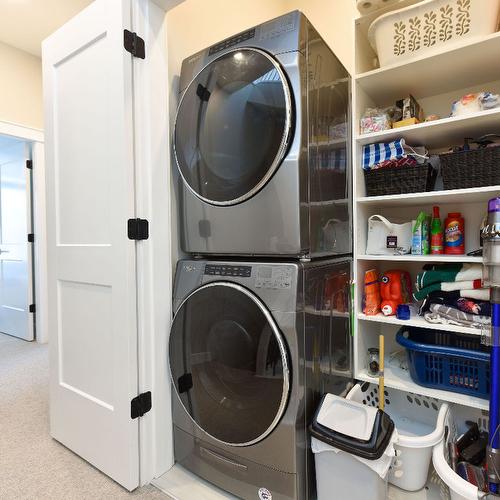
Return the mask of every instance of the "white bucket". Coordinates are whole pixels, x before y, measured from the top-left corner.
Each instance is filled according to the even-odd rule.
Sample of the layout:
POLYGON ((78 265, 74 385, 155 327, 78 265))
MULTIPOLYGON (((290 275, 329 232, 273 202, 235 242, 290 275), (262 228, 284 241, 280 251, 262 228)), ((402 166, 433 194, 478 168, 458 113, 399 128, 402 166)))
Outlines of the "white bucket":
MULTIPOLYGON (((426 485, 433 447, 443 439, 445 424, 444 426, 445 417, 448 411, 448 404, 435 399, 389 388, 385 388, 385 411, 394 422, 398 435, 398 440, 395 446, 397 454, 394 464, 389 475, 389 482, 407 491, 416 491, 421 489, 426 485)), ((374 384, 358 384, 348 394, 346 398, 372 406, 378 406, 378 387, 374 384)))
POLYGON ((387 484, 374 470, 362 465, 355 457, 348 453, 336 450, 332 447, 312 437, 311 446, 315 459, 317 494, 318 500, 330 500, 334 498, 356 500, 385 500, 387 484))

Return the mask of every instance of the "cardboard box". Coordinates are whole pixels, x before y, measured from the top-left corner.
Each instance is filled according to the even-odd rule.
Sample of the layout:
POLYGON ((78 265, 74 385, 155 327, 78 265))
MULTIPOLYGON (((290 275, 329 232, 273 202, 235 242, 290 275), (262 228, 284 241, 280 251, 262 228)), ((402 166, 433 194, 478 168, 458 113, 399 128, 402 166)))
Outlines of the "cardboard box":
POLYGON ((396 122, 395 121, 392 125, 393 128, 397 128, 402 127, 413 125, 420 123, 420 121, 416 118, 409 118, 396 122))

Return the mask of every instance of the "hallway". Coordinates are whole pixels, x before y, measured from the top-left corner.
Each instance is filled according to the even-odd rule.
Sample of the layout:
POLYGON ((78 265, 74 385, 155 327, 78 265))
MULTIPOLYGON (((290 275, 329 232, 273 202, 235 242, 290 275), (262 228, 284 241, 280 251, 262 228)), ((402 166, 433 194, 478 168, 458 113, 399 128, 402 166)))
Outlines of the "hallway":
POLYGON ((23 341, 0 333, 0 499, 5 500, 73 500, 150 499, 167 500, 167 496, 151 485, 130 493, 49 436, 48 393, 48 346, 23 341))

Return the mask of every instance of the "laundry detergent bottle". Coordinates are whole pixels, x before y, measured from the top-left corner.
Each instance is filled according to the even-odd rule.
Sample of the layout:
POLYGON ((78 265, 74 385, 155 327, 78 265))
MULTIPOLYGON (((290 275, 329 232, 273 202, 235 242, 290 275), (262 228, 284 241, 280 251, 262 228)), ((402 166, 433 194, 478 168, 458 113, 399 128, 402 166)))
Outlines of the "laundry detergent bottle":
POLYGON ((464 220, 461 216, 461 213, 455 212, 449 214, 445 221, 444 242, 445 254, 465 254, 465 241, 464 220))

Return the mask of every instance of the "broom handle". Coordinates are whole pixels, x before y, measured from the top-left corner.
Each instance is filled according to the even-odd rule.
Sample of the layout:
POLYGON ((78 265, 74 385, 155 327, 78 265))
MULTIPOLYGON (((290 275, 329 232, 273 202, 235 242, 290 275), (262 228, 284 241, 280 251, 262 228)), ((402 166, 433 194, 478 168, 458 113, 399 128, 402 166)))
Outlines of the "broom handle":
POLYGON ((385 336, 381 335, 379 337, 379 409, 384 410, 385 403, 384 384, 384 337, 385 336))

